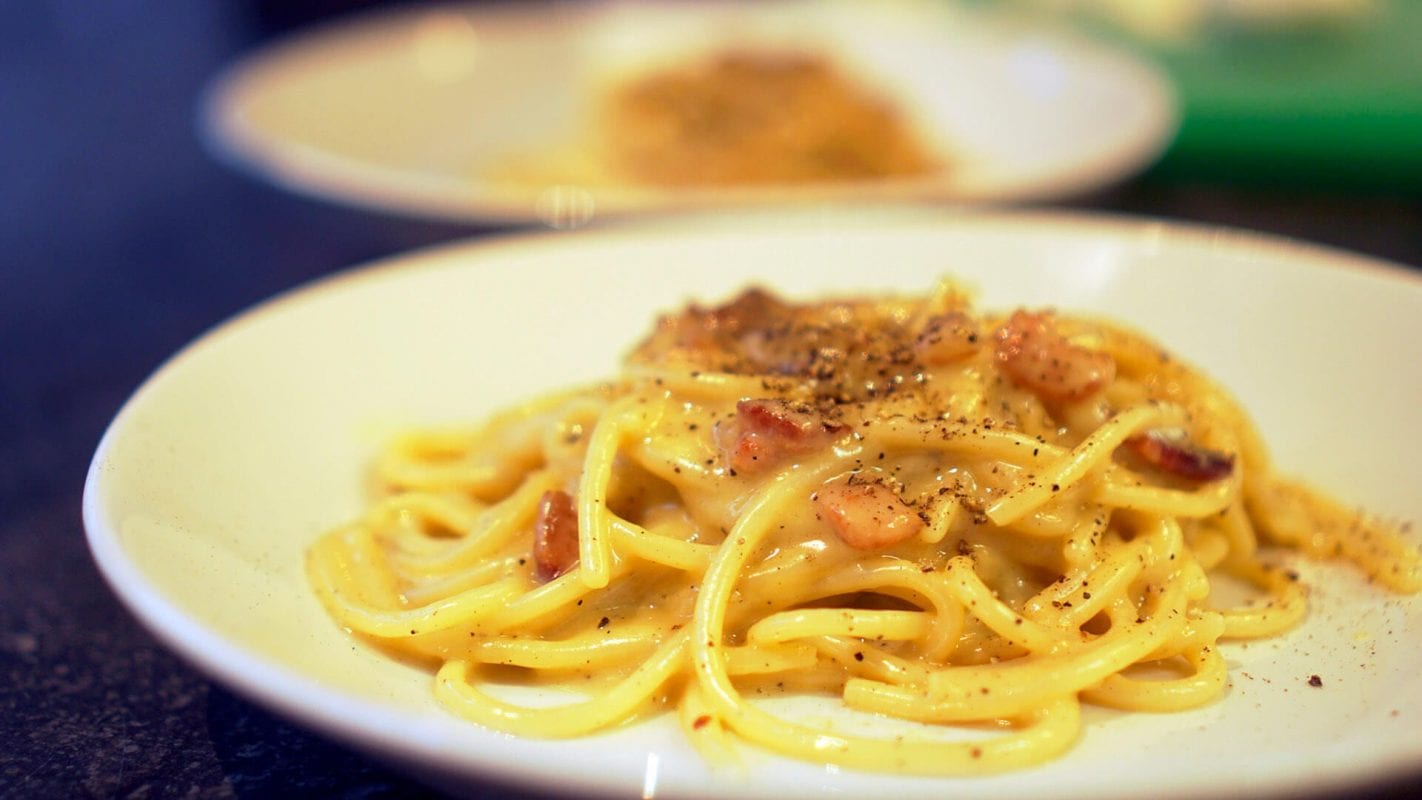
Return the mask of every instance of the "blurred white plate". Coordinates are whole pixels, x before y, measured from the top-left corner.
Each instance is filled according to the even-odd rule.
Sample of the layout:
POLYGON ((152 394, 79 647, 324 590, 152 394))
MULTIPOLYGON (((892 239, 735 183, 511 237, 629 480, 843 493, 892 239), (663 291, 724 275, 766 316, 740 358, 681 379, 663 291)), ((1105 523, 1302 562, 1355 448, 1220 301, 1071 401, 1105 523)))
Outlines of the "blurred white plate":
POLYGON ((864 774, 787 761, 746 748, 748 771, 708 769, 667 717, 572 741, 535 741, 493 733, 446 714, 432 698, 432 675, 356 642, 330 621, 303 580, 303 553, 318 534, 361 508, 364 469, 387 432, 419 424, 473 421, 530 394, 610 375, 657 314, 695 298, 717 300, 753 280, 795 296, 856 290, 922 290, 949 271, 980 286, 985 308, 1047 305, 1109 314, 1144 329, 1224 381, 1256 416, 1281 465, 1380 513, 1422 521, 1416 453, 1422 438, 1422 368, 1413 349, 1422 338, 1422 278, 1348 254, 1248 235, 1088 217, 847 209, 667 220, 557 236, 526 236, 431 250, 319 282, 240 315, 175 356, 125 405, 98 447, 85 491, 84 515, 93 554, 118 595, 157 636, 218 681, 294 719, 408 768, 419 777, 471 794, 483 779, 581 795, 636 796, 650 780, 658 796, 809 797, 1224 797, 1346 788, 1418 771, 1421 757, 1422 598, 1385 595, 1342 567, 1299 566, 1314 588, 1307 623, 1281 639, 1225 647, 1233 681, 1225 699, 1178 715, 1124 714, 1089 708, 1082 740, 1064 757, 1039 768, 974 780, 940 780, 864 774))
POLYGON ((292 190, 374 209, 470 221, 543 221, 563 227, 603 216, 698 206, 871 197, 970 202, 1039 200, 1077 194, 1120 180, 1150 164, 1169 143, 1177 124, 1173 92, 1163 77, 1150 65, 1081 37, 1008 19, 961 12, 937 2, 864 3, 794 0, 782 3, 696 3, 630 2, 411 7, 330 25, 257 51, 216 78, 205 99, 202 128, 210 149, 220 157, 292 190), (500 180, 495 177, 540 154, 566 151, 586 130, 587 106, 611 77, 686 54, 751 43, 822 52, 891 99, 949 164, 944 170, 909 179, 716 191, 500 180))

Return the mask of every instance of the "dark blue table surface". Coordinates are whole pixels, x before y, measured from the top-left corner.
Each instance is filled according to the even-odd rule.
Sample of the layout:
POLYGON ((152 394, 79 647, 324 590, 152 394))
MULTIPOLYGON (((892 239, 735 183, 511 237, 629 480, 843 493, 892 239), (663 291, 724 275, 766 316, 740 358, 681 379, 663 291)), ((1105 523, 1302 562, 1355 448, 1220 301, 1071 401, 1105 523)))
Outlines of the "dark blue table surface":
MULTIPOLYGON (((97 573, 85 547, 78 510, 85 469, 102 430, 128 394, 171 352, 235 312, 295 284, 371 259, 455 238, 496 233, 493 229, 405 220, 303 200, 225 169, 203 152, 193 130, 196 102, 205 81, 228 60, 282 31, 356 2, 97 1, 0 3, 0 797, 436 797, 409 779, 277 718, 204 679, 162 648, 120 607, 97 573)), ((1146 175, 1115 189, 1057 205, 1225 224, 1307 238, 1413 264, 1422 264, 1422 192, 1310 191, 1305 175, 1290 187, 1189 182, 1178 175, 1146 175)), ((1417 796, 1422 784, 1421 766, 1414 782, 1375 787, 1375 796, 1417 796)), ((491 797, 519 796, 498 787, 470 787, 491 797)))

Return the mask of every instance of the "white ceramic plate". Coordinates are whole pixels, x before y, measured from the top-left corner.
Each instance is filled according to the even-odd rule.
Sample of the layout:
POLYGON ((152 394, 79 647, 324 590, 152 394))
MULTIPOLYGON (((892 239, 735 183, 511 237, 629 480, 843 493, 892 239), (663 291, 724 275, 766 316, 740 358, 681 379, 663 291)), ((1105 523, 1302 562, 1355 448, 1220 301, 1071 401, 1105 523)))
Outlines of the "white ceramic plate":
POLYGON ((947 2, 877 3, 802 0, 782 3, 697 3, 627 2, 414 7, 331 25, 260 50, 219 76, 208 93, 201 126, 213 152, 290 189, 375 209, 466 220, 545 221, 562 227, 602 216, 699 206, 873 196, 961 201, 1027 201, 1076 194, 1120 180, 1152 162, 1167 145, 1176 128, 1175 96, 1153 67, 1086 39, 1014 20, 953 11, 947 2), (747 43, 822 51, 894 100, 951 167, 924 177, 795 188, 756 188, 733 191, 661 190, 614 184, 595 186, 553 178, 506 181, 494 177, 542 153, 568 151, 585 132, 587 105, 611 77, 683 55, 747 43))
POLYGON ((672 719, 657 719, 584 740, 534 741, 492 733, 448 716, 432 699, 431 675, 354 642, 327 617, 302 579, 303 552, 320 532, 358 512, 363 468, 386 433, 410 425, 473 420, 534 392, 609 375, 656 314, 695 298, 716 301, 752 280, 796 296, 864 289, 920 290, 949 271, 980 286, 985 307, 1046 304, 1113 315, 1142 328, 1225 381, 1255 414, 1280 464, 1378 512, 1422 522, 1416 453, 1422 441, 1422 371, 1413 349, 1422 338, 1422 281, 1416 274, 1337 252, 1272 239, 1154 223, 1068 216, 953 214, 923 210, 841 209, 669 220, 570 234, 518 237, 427 251, 316 283, 243 314, 176 355, 124 407, 97 449, 85 494, 85 519, 95 559, 121 598, 162 640, 217 680, 257 701, 438 783, 466 790, 482 777, 544 790, 632 797, 649 781, 659 796, 850 797, 1218 797, 1342 788, 1415 772, 1422 761, 1422 597, 1399 598, 1372 590, 1345 568, 1302 567, 1316 588, 1307 624, 1281 639, 1225 648, 1234 681, 1225 699, 1200 710, 1164 716, 1091 711, 1080 743, 1064 757, 1043 767, 984 779, 938 780, 862 774, 778 759, 747 748, 748 772, 710 770, 684 741, 672 719))

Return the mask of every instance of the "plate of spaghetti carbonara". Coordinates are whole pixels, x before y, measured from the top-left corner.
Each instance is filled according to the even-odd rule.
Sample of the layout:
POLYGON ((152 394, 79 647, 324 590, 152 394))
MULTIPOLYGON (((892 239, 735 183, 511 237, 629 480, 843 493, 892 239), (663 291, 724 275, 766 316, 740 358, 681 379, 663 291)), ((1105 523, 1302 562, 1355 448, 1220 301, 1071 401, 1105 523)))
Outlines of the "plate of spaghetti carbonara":
POLYGON ((554 238, 519 237, 428 251, 324 281, 246 313, 179 353, 124 408, 99 447, 85 493, 85 517, 95 558, 126 604, 168 644, 244 695, 449 787, 488 781, 580 795, 793 797, 845 794, 1119 797, 1345 788, 1416 773, 1422 624, 1422 509, 1413 490, 1422 375, 1405 350, 1421 334, 1422 282, 1405 270, 1342 253, 1239 233, 1050 214, 971 215, 863 209, 673 219, 554 238))
POLYGON ((540 3, 413 6, 333 23, 255 50, 214 79, 203 106, 202 131, 211 151, 225 161, 295 191, 380 210, 470 221, 538 222, 570 228, 598 218, 672 209, 873 197, 971 202, 1020 201, 1078 194, 1118 181, 1149 165, 1167 147, 1177 125, 1175 97, 1159 70, 1112 46, 1023 18, 931 2, 871 4, 833 0, 799 0, 787 3, 540 3))

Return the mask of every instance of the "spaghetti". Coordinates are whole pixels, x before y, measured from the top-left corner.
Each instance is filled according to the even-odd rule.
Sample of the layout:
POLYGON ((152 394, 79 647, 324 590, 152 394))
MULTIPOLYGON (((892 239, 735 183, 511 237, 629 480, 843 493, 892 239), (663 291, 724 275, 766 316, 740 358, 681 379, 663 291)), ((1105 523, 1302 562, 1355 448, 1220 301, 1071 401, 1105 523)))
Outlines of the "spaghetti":
POLYGON ((389 651, 434 665, 436 696, 455 713, 490 728, 536 737, 582 736, 670 707, 703 753, 725 759, 738 738, 793 757, 862 769, 924 774, 978 774, 1024 767, 1060 755, 1078 738, 1082 703, 1145 711, 1187 710, 1219 697, 1228 677, 1219 641, 1279 635, 1304 617, 1307 597, 1296 576, 1260 556, 1261 543, 1350 561, 1391 591, 1422 589, 1422 556, 1396 527, 1342 507, 1273 473, 1260 440, 1239 406, 1215 384, 1138 334, 1109 323, 1023 310, 1004 316, 979 315, 953 283, 922 297, 790 304, 755 289, 718 308, 693 307, 662 318, 614 382, 532 401, 470 431, 418 433, 397 441, 375 465, 381 495, 360 518, 325 535, 309 552, 307 571, 318 596, 337 622, 389 651), (756 698, 786 694, 831 696, 853 711, 908 721, 894 736, 774 714, 756 698), (490 687, 512 681, 580 691, 578 701, 553 707, 517 705, 490 687), (1224 575, 1252 586, 1259 596, 1241 607, 1218 608, 1209 601, 1224 575))

